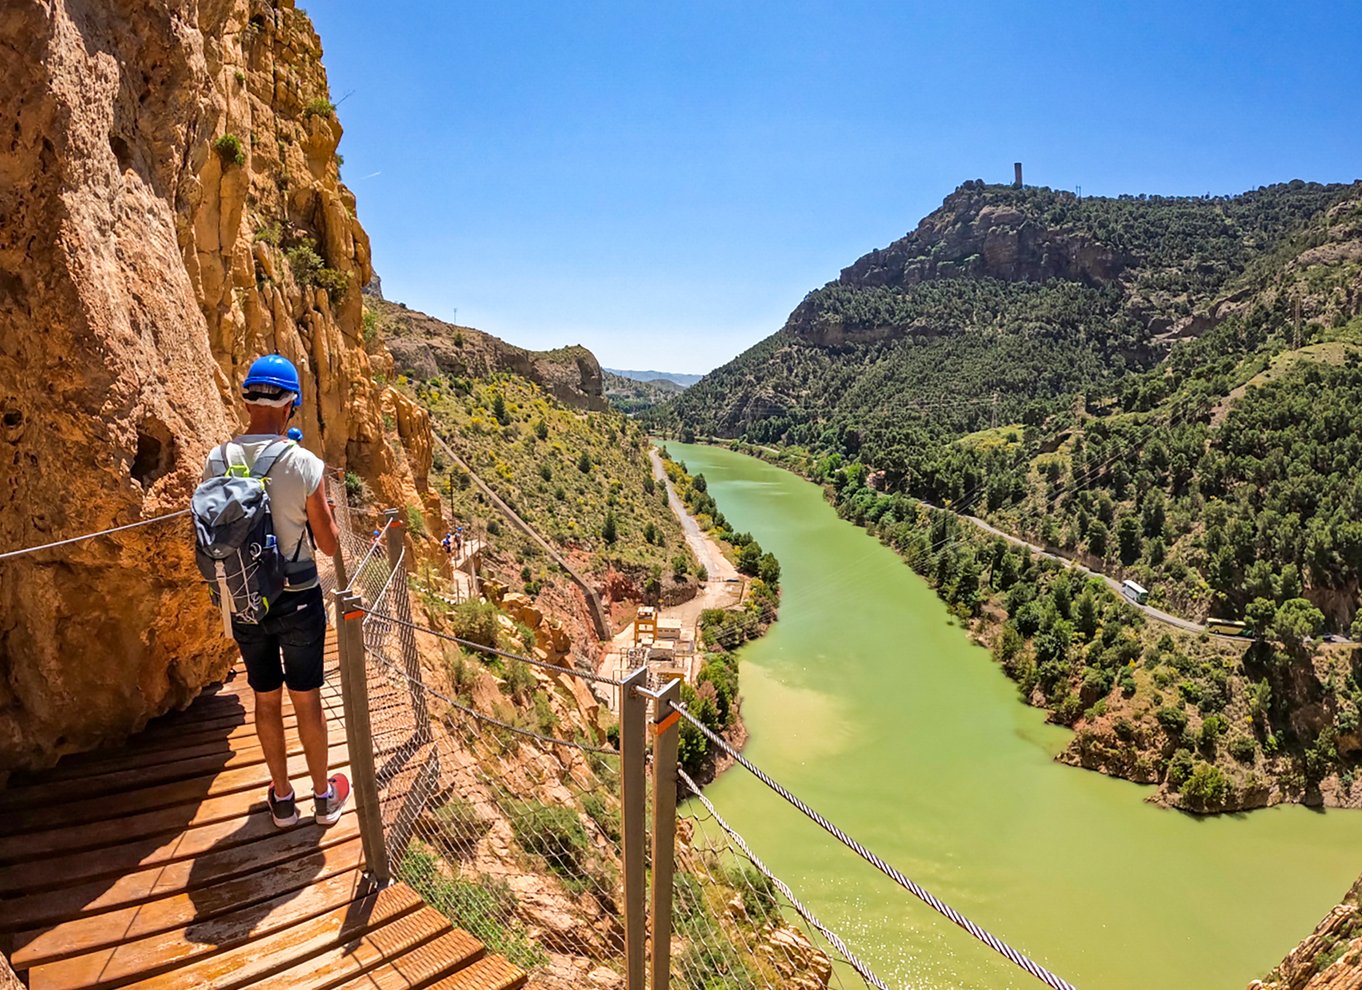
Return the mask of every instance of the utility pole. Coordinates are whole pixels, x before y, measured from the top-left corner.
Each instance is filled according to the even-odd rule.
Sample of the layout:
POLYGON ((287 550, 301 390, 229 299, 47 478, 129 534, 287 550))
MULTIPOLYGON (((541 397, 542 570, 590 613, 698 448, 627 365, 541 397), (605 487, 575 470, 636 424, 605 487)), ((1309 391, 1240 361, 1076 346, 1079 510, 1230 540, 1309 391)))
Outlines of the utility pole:
POLYGON ((995 389, 992 394, 991 421, 991 427, 996 429, 997 425, 997 418, 999 398, 999 392, 995 389))

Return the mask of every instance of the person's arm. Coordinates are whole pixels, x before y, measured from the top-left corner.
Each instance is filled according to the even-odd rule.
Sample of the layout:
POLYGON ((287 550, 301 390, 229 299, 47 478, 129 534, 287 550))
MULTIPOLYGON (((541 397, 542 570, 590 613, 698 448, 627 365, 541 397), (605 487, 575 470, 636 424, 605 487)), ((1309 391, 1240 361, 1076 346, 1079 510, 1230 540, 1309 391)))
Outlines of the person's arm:
POLYGON ((306 501, 306 509, 309 526, 319 549, 328 556, 334 556, 337 549, 339 533, 331 508, 326 497, 326 485, 320 482, 306 501))

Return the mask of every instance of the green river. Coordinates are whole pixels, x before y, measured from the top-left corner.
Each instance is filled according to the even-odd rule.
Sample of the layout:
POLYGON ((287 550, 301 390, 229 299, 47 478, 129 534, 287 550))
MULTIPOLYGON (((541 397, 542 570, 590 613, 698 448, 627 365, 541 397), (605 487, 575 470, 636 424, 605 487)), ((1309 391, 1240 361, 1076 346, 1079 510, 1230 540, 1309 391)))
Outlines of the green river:
MULTIPOLYGON (((816 486, 758 460, 715 447, 669 444, 672 453, 705 479, 733 527, 750 531, 782 562, 783 608, 769 635, 742 651, 743 710, 750 735, 746 755, 914 880, 1081 989, 1240 988, 1269 969, 1334 905, 1362 870, 1362 814, 1288 807, 1201 819, 1145 804, 1146 788, 1054 762, 1070 732, 1044 723, 1043 713, 1019 702, 1016 689, 983 649, 971 644, 927 585, 891 551, 835 514, 816 486)), ((874 871, 738 767, 712 784, 706 794, 773 870, 891 986, 935 989, 1043 986, 874 871)))

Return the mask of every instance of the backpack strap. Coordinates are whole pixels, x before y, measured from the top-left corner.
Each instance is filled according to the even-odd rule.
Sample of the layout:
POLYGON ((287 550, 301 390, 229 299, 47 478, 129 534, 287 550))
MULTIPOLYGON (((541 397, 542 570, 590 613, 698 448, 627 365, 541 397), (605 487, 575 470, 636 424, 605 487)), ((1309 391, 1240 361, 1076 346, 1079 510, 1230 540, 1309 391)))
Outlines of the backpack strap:
POLYGON ((257 456, 251 468, 252 477, 266 478, 277 460, 283 453, 294 445, 294 441, 281 439, 265 447, 257 456))

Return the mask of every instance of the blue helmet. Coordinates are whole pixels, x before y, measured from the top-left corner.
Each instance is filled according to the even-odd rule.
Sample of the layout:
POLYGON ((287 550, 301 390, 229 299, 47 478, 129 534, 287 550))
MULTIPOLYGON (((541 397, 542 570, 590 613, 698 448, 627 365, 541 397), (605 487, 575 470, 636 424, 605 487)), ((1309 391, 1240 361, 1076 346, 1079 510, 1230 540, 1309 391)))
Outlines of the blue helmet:
POLYGON ((295 408, 302 405, 300 380, 297 370, 289 360, 277 354, 269 354, 259 358, 251 365, 243 382, 243 392, 249 393, 255 385, 267 385, 293 393, 294 397, 293 404, 295 408))

